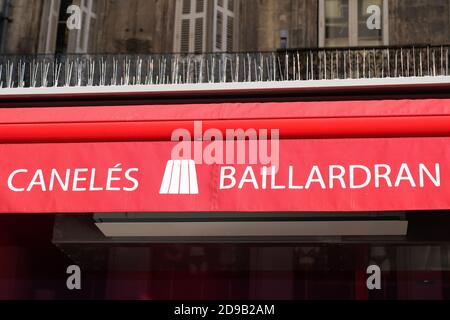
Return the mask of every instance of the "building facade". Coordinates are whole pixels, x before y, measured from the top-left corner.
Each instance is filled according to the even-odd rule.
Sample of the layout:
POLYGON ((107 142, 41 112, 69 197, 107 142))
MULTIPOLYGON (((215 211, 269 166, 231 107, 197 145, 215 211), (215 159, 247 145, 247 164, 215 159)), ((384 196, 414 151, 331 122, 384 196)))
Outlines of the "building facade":
POLYGON ((448 42, 450 29, 450 2, 443 0, 425 1, 379 0, 375 1, 349 0, 185 0, 144 1, 136 0, 123 1, 101 0, 5 0, 0 3, 2 10, 2 40, 4 53, 24 54, 45 53, 140 53, 269 51, 288 48, 313 48, 320 47, 424 45, 444 44, 448 42), (73 3, 81 8, 81 30, 67 30, 65 24, 70 15, 67 10, 73 3), (379 26, 371 31, 365 26, 372 13, 379 14, 379 26), (376 6, 380 11, 367 11, 370 6, 376 6))

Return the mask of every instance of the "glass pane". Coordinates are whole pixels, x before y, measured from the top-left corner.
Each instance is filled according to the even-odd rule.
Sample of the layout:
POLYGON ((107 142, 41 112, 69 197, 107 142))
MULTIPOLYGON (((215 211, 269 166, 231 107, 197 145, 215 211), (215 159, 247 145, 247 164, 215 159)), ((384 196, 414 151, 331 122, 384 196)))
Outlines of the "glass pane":
POLYGON ((325 46, 345 46, 349 45, 349 0, 325 0, 325 46))
POLYGON ((358 45, 362 46, 383 45, 382 30, 383 24, 382 26, 383 16, 382 18, 383 7, 382 0, 358 0, 358 45), (370 6, 376 6, 375 9, 377 8, 378 12, 372 11, 367 12, 370 6), (378 26, 376 26, 376 23, 378 19, 378 26))

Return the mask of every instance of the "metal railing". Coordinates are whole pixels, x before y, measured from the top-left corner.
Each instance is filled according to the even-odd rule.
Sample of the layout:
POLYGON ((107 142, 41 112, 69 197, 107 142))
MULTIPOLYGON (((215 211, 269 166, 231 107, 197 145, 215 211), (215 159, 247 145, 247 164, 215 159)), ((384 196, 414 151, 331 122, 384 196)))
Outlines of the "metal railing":
POLYGON ((175 54, 123 55, 0 55, 0 88, 100 86, 154 85, 270 81, 308 81, 330 79, 352 79, 443 76, 449 76, 449 46, 418 46, 414 47, 352 48, 326 49, 309 49, 269 52, 235 53, 175 54))

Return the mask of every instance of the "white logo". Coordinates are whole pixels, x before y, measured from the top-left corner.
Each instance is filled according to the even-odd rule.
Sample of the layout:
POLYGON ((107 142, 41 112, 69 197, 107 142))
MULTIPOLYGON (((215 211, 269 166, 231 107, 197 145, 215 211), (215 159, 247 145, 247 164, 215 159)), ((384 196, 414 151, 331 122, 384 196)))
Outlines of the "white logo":
POLYGON ((199 193, 198 189, 197 176, 194 160, 168 160, 165 171, 160 190, 159 194, 197 194, 199 193))

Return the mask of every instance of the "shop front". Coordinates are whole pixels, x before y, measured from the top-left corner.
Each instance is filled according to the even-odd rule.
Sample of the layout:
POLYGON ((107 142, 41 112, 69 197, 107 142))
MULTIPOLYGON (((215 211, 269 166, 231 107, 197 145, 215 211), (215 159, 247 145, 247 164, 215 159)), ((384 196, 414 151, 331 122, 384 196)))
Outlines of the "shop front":
POLYGON ((450 106, 444 83, 426 84, 397 83, 393 85, 363 83, 357 88, 346 86, 327 88, 328 96, 325 100, 315 88, 284 88, 279 84, 272 88, 230 87, 181 92, 122 91, 103 93, 64 88, 48 89, 47 93, 3 91, 0 112, 0 219, 1 235, 0 298, 65 299, 78 298, 139 299, 389 299, 450 298, 449 232, 450 186, 450 106), (78 265, 82 272, 82 290, 67 289, 67 266, 78 265), (377 266, 381 272, 381 288, 368 288, 369 266, 377 266))

